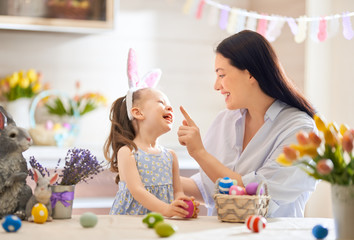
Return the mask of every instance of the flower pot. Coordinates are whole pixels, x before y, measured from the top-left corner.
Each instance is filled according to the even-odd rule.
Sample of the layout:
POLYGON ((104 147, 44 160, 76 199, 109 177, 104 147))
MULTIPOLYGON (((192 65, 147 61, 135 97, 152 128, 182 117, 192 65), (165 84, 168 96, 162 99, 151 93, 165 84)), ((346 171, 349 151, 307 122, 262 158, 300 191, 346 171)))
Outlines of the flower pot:
POLYGON ((30 127, 30 121, 29 112, 32 99, 30 98, 19 98, 19 99, 12 101, 6 103, 6 108, 7 112, 11 115, 17 126, 27 129, 31 128, 30 127))
POLYGON ((52 188, 52 194, 51 198, 52 208, 52 215, 53 219, 70 219, 72 216, 72 208, 74 196, 75 185, 53 185, 52 188))
POLYGON ((337 240, 354 240, 354 230, 352 222, 354 217, 354 186, 332 185, 331 191, 332 191, 333 214, 334 218, 336 237, 337 240))

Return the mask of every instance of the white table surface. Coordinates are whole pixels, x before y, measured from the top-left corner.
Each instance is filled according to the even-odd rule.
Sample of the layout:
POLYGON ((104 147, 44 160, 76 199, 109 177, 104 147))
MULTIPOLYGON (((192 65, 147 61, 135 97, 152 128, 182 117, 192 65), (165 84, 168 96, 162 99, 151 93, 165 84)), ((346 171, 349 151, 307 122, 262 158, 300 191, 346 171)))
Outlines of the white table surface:
MULTIPOLYGON (((333 219, 327 218, 282 218, 268 219, 268 223, 265 229, 259 233, 253 233, 242 223, 232 223, 220 222, 216 216, 210 217, 202 216, 195 219, 165 219, 165 221, 178 227, 177 232, 168 239, 175 240, 197 240, 201 239, 206 240, 210 239, 215 240, 221 239, 244 240, 252 240, 257 239, 268 240, 300 240, 305 239, 314 240, 312 233, 312 227, 320 223, 329 229, 329 234, 325 240, 335 239, 334 226, 333 219)), ((121 216, 99 215, 99 219, 97 225, 93 228, 82 228, 79 222, 80 216, 76 215, 72 219, 62 220, 55 220, 41 224, 32 223, 24 221, 20 230, 16 233, 6 233, 2 228, 0 231, 0 240, 11 240, 51 240, 59 239, 63 240, 74 239, 98 239, 107 240, 112 239, 116 240, 121 239, 157 239, 159 238, 153 229, 149 229, 146 225, 142 223, 143 216, 121 216)))

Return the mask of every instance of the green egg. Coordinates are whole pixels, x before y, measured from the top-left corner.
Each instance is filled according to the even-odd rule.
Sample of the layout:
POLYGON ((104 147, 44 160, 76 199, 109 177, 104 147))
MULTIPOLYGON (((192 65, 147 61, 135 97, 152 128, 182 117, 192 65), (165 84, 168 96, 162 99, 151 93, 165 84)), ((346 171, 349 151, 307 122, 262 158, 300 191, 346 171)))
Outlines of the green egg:
POLYGON ((171 224, 164 222, 158 222, 154 227, 156 233, 161 237, 168 237, 172 235, 176 232, 177 228, 177 227, 171 224))
POLYGON ((160 214, 155 212, 151 212, 147 214, 142 221, 144 223, 150 228, 152 228, 156 225, 155 224, 164 220, 163 216, 160 214))
POLYGON ((85 228, 91 228, 95 226, 97 224, 98 220, 97 215, 91 212, 85 212, 87 213, 83 213, 80 218, 80 224, 85 228))

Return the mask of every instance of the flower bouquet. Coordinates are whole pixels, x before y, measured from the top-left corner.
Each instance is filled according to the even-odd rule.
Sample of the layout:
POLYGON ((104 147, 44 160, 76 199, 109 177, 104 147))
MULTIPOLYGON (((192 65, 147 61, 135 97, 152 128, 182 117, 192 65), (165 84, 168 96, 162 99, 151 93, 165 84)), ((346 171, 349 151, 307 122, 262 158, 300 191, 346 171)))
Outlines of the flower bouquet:
MULTIPOLYGON (((92 111, 101 106, 105 106, 107 102, 106 98, 102 94, 94 92, 88 92, 83 94, 79 94, 80 82, 76 82, 76 93, 74 97, 70 100, 76 104, 80 117, 92 111)), ((51 100, 54 100, 45 104, 45 105, 49 113, 54 115, 63 116, 74 116, 74 109, 72 105, 73 104, 69 104, 60 97, 57 97, 51 100)))
POLYGON ((336 123, 332 123, 326 124, 324 120, 319 115, 315 115, 314 118, 319 134, 312 132, 308 134, 304 132, 297 133, 297 138, 298 144, 294 144, 284 147, 283 153, 278 156, 277 162, 285 166, 298 165, 307 166, 304 169, 308 174, 316 179, 322 179, 332 184, 345 185, 354 185, 354 167, 353 148, 354 130, 342 123, 339 128, 336 123))
POLYGON ((41 74, 34 70, 35 69, 31 69, 26 72, 23 71, 15 72, 0 80, 0 98, 9 102, 14 101, 20 98, 31 98, 42 90, 41 78, 41 74))
POLYGON ((326 181, 331 184, 332 202, 332 207, 335 225, 336 239, 353 239, 354 233, 354 229, 351 223, 354 216, 354 167, 353 148, 354 130, 343 124, 339 127, 334 123, 327 124, 318 114, 313 117, 320 134, 313 132, 308 133, 300 132, 297 135, 298 144, 294 144, 283 148, 283 153, 278 156, 277 162, 285 166, 298 165, 305 166, 304 170, 311 176, 317 179, 326 181))

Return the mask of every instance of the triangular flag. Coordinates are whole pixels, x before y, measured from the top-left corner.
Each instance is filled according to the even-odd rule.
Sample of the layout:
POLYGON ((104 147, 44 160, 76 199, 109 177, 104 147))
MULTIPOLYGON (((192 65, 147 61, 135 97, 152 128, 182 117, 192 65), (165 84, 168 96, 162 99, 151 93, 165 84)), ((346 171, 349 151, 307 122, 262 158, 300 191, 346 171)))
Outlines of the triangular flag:
POLYGON ((285 22, 282 19, 275 16, 274 17, 269 23, 268 26, 266 33, 266 37, 268 41, 272 42, 276 40, 280 35, 285 22))
POLYGON ((319 42, 318 38, 317 34, 318 36, 319 28, 319 20, 316 19, 310 22, 310 24, 309 35, 310 33, 310 39, 314 41, 315 42, 319 42))
POLYGON ((245 29, 246 17, 246 15, 247 11, 239 9, 236 11, 238 11, 235 31, 236 33, 241 31, 245 29))
POLYGON ((287 18, 287 22, 289 26, 291 31, 294 36, 297 35, 298 29, 298 24, 297 26, 296 22, 294 18, 287 18))
POLYGON ((319 31, 317 35, 318 39, 318 40, 322 42, 326 40, 327 36, 327 23, 325 19, 323 18, 322 18, 319 23, 319 31))
POLYGON ((204 5, 205 5, 205 0, 200 0, 199 4, 197 9, 196 16, 197 19, 201 19, 204 5))
MULTIPOLYGON (((246 24, 246 29, 254 31, 256 31, 257 27, 257 19, 253 17, 249 16, 248 16, 246 24)), ((253 14, 251 13, 256 14, 255 12, 250 12, 251 14, 253 14)))
POLYGON ((211 26, 215 26, 217 24, 218 20, 219 13, 219 9, 215 7, 211 7, 210 10, 208 18, 208 22, 211 26))
MULTIPOLYGON (((265 18, 260 18, 258 22, 257 31, 257 32, 263 36, 265 36, 268 22, 265 18)), ((262 14, 263 17, 267 15, 262 14)))
POLYGON ((332 19, 327 22, 328 24, 328 38, 330 38, 334 36, 338 33, 340 24, 339 19, 340 18, 334 18, 332 19))
POLYGON ((297 33, 294 38, 294 39, 296 43, 300 43, 304 41, 306 39, 307 23, 305 19, 305 16, 303 16, 298 19, 298 29, 297 33))
POLYGON ((237 19, 237 17, 238 9, 234 8, 233 7, 230 11, 227 27, 227 32, 231 34, 235 32, 236 25, 237 19))
POLYGON ((354 34, 351 23, 350 18, 348 15, 348 12, 344 13, 343 14, 343 22, 342 20, 343 28, 343 36, 348 40, 352 39, 354 35, 354 34))
POLYGON ((230 10, 228 6, 224 5, 224 7, 222 9, 220 14, 219 27, 224 30, 225 29, 227 28, 229 13, 230 10))

